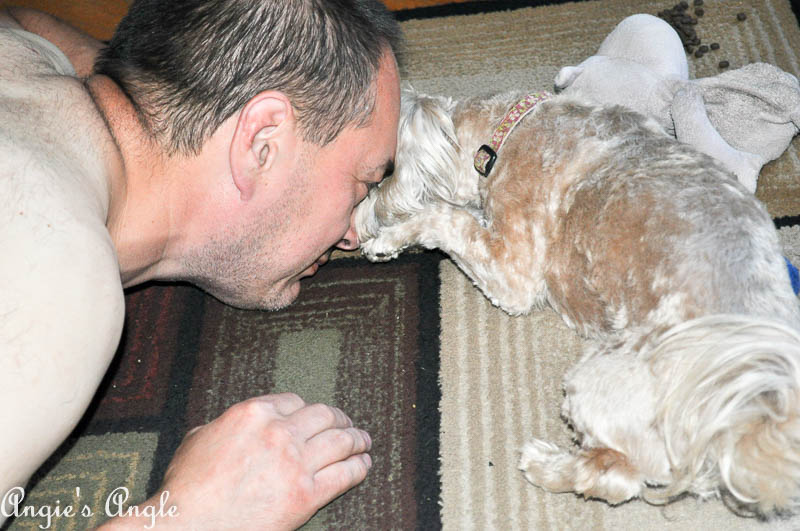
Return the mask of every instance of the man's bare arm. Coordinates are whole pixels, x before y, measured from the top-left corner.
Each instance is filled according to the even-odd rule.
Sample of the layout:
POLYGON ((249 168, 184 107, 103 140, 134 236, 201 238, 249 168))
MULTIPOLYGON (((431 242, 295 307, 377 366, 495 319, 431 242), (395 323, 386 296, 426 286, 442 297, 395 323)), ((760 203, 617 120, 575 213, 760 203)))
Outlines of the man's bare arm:
POLYGON ((88 77, 92 72, 94 61, 98 53, 103 46, 102 42, 75 28, 58 18, 43 12, 21 7, 9 7, 0 10, 0 25, 17 27, 38 35, 55 44, 67 57, 73 65, 79 77, 88 77))

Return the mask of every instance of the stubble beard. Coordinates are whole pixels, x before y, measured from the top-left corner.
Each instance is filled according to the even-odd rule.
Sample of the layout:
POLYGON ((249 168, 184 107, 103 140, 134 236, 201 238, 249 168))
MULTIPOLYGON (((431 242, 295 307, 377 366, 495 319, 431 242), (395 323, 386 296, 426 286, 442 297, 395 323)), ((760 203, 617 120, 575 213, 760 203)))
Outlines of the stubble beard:
POLYGON ((229 231, 214 238, 205 246, 186 260, 184 270, 190 272, 185 278, 224 303, 241 309, 278 310, 285 308, 294 302, 299 295, 300 287, 298 276, 302 271, 285 271, 281 256, 292 256, 290 248, 296 237, 292 232, 292 227, 302 227, 302 216, 298 209, 304 205, 309 164, 309 153, 304 153, 299 166, 294 169, 291 192, 284 197, 273 207, 279 216, 267 211, 249 226, 240 228, 236 233, 229 231), (270 284, 263 279, 274 275, 275 279, 270 284))

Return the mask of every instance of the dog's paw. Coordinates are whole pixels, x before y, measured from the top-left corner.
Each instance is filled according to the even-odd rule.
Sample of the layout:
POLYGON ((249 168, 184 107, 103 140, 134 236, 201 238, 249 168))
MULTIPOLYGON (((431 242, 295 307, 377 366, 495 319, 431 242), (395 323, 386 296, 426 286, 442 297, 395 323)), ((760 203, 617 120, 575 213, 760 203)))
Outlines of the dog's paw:
POLYGON ((419 234, 415 225, 403 224, 382 227, 379 233, 374 238, 364 241, 361 246, 362 253, 370 260, 374 262, 387 261, 394 259, 402 252, 409 247, 418 243, 417 238, 419 234))
POLYGON ((563 451, 556 445, 540 439, 534 439, 524 445, 522 449, 522 453, 519 466, 520 470, 526 470, 532 466, 539 466, 545 464, 561 454, 563 451))
POLYGON ((527 480, 534 485, 551 490, 559 491, 562 489, 553 489, 553 483, 565 458, 569 459, 570 454, 554 444, 538 439, 534 439, 524 445, 519 465, 519 469, 523 471, 527 480))
POLYGON ((369 260, 373 262, 385 262, 396 258, 402 251, 402 249, 386 245, 386 241, 379 237, 363 242, 361 245, 361 250, 363 254, 369 260))

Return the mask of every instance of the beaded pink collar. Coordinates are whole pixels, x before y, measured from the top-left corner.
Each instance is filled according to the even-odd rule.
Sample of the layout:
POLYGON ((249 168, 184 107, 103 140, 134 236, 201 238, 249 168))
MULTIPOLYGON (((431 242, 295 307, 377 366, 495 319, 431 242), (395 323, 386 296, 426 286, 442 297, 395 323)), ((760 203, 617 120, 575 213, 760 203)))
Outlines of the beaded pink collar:
POLYGON ((493 134, 490 143, 482 145, 478 150, 474 158, 474 167, 482 176, 487 177, 491 171, 497 158, 497 153, 507 137, 518 123, 539 103, 551 97, 551 94, 547 92, 536 92, 528 95, 511 108, 493 134))

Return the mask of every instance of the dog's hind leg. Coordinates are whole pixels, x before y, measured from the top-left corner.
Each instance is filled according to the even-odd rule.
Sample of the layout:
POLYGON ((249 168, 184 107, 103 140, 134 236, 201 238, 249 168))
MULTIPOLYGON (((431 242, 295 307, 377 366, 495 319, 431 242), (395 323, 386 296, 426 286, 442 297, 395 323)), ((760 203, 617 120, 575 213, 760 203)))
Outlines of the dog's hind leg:
POLYGON ((635 332, 624 336, 620 335, 592 345, 566 376, 563 385, 565 393, 561 414, 572 426, 582 447, 569 451, 540 440, 535 440, 524 447, 520 466, 531 483, 555 492, 570 491, 616 504, 641 495, 646 483, 662 484, 670 480, 670 469, 662 440, 655 426, 655 401, 653 377, 647 361, 637 356, 637 350, 646 338, 635 332))
POLYGON ((531 483, 552 492, 575 492, 587 498, 597 498, 612 504, 618 504, 640 495, 644 483, 641 473, 632 465, 624 454, 608 448, 583 449, 572 452, 562 449, 555 445, 535 438, 523 447, 520 468, 531 483))

